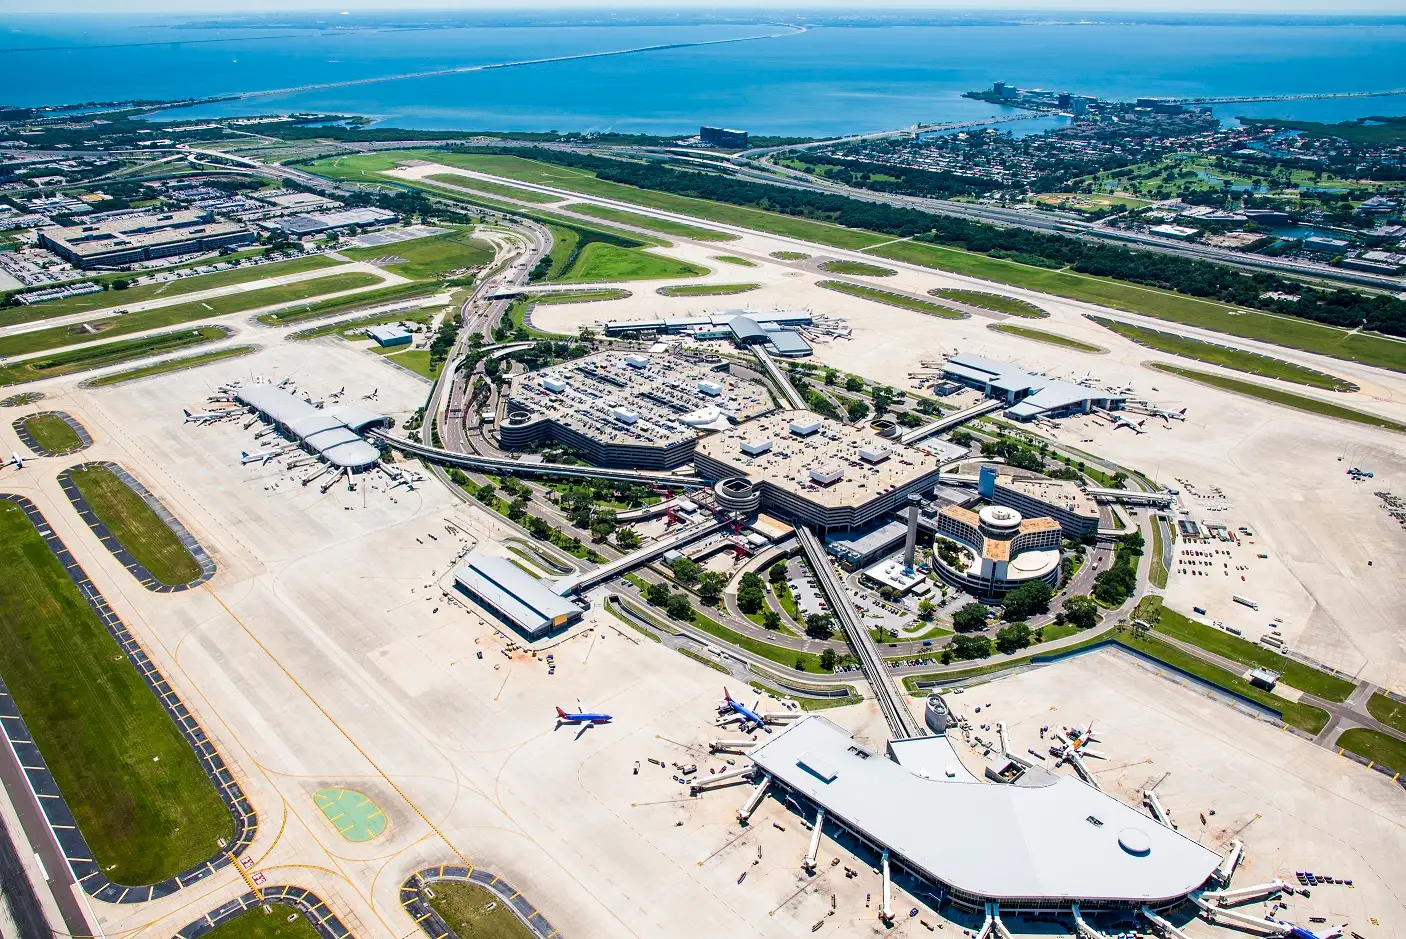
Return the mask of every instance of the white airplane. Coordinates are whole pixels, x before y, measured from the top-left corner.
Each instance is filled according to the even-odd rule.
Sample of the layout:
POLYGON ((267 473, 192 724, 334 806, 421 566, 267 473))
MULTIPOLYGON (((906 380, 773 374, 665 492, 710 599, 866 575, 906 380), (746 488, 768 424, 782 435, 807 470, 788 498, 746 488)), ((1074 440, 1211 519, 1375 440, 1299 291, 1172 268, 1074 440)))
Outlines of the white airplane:
POLYGON ((213 411, 193 413, 184 408, 185 423, 195 422, 199 424, 203 424, 219 420, 229 416, 233 409, 227 410, 213 411))
POLYGON ((1135 423, 1123 417, 1117 415, 1113 415, 1114 426, 1114 430, 1125 427, 1140 435, 1146 432, 1141 428, 1145 421, 1135 423))
POLYGON ((241 451, 241 465, 248 465, 255 462, 265 465, 271 460, 284 452, 284 448, 275 448, 271 449, 252 453, 245 451, 241 451))
POLYGON ((6 465, 12 464, 16 466, 17 469, 23 469, 24 465, 24 459, 19 455, 17 451, 12 451, 12 456, 10 461, 6 465))
POLYGON ((292 382, 292 376, 286 377, 278 383, 277 387, 281 389, 285 387, 292 382))
POLYGON ((378 395, 378 387, 371 392, 362 396, 362 400, 370 400, 375 399, 378 395))
POLYGON ((1177 411, 1172 411, 1167 409, 1155 408, 1151 408, 1150 413, 1163 419, 1168 422, 1173 419, 1178 420, 1185 421, 1187 408, 1183 408, 1177 411))
POLYGON ((345 393, 345 385, 341 389, 328 395, 329 399, 340 399, 345 393))

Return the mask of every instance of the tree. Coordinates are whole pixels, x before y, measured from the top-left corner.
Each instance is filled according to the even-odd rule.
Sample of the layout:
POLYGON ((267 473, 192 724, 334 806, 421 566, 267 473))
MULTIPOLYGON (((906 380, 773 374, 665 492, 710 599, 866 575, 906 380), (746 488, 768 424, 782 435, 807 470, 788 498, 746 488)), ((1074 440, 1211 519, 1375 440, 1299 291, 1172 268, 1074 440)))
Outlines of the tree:
POLYGON ((924 598, 918 602, 917 613, 919 619, 925 622, 931 621, 935 615, 936 607, 932 600, 924 598))
POLYGON ((780 629, 782 623, 782 619, 779 613, 771 609, 766 609, 763 614, 763 626, 768 630, 776 631, 780 629))
POLYGON ((861 392, 864 387, 864 383, 863 379, 855 375, 848 375, 845 382, 845 387, 847 391, 854 392, 861 392))
POLYGON ((707 605, 716 605, 721 598, 727 579, 723 573, 708 571, 701 576, 698 589, 700 600, 707 605))
POLYGON ((974 439, 971 433, 967 431, 959 429, 951 433, 949 438, 951 442, 959 446, 970 447, 974 439))
POLYGON ((645 591, 647 600, 651 605, 658 606, 664 606, 668 602, 670 595, 669 587, 665 583, 659 582, 649 584, 645 591))
POLYGON ((959 634, 952 639, 950 646, 951 651, 956 658, 967 660, 988 657, 991 653, 992 644, 989 637, 964 635, 959 634))
POLYGON ((851 421, 857 421, 867 416, 870 411, 869 405, 862 401, 855 399, 851 399, 845 405, 846 411, 851 421))
POLYGON ((828 613, 814 613, 806 616, 806 633, 808 637, 815 639, 826 640, 830 639, 833 631, 833 617, 828 613))
POLYGON ((637 549, 640 544, 640 538, 633 528, 627 527, 616 530, 615 534, 615 539, 616 543, 622 550, 629 551, 637 549))
POLYGON ((838 664, 838 656, 834 649, 827 647, 822 652, 820 656, 820 665, 823 670, 833 672, 838 664))
POLYGON ((773 564, 768 573, 768 578, 773 586, 779 587, 786 583, 788 574, 788 563, 783 559, 773 564))
POLYGON ((589 327, 582 326, 578 334, 578 338, 580 342, 587 344, 594 343, 596 336, 594 330, 589 327))
POLYGON ((838 372, 832 368, 828 368, 824 374, 824 384, 828 386, 835 385, 838 379, 838 372))
POLYGON ((694 612, 687 595, 681 592, 670 594, 667 600, 665 608, 670 618, 689 621, 694 618, 694 612))
POLYGON ((514 521, 521 521, 527 514, 527 510, 529 503, 528 497, 524 494, 519 494, 509 505, 507 514, 510 519, 514 521))
POLYGON ((1100 614, 1098 604, 1090 597, 1083 595, 1068 597, 1063 603, 1062 614, 1067 622, 1079 629, 1089 629, 1096 625, 1100 614))
POLYGON ((984 605, 978 602, 971 602, 958 609, 953 615, 953 628, 959 632, 974 632, 985 628, 987 624, 988 612, 984 605))
POLYGON ((1145 540, 1141 531, 1137 530, 1127 535, 1123 536, 1120 543, 1123 548, 1135 555, 1141 555, 1145 548, 1145 540))
POLYGON ((996 635, 996 647, 1000 652, 1008 654, 1013 653, 1030 645, 1031 641, 1031 631, 1025 622, 1016 622, 1001 628, 996 635))
POLYGON ((1127 473, 1120 471, 1113 476, 1110 482, 1110 488, 1124 488, 1129 478, 1127 473))
POLYGON ((1003 618, 1009 621, 1026 619, 1030 616, 1045 612, 1053 595, 1050 586, 1042 580, 1032 580, 1011 591, 1005 595, 1003 603, 1003 618))
POLYGON ((750 571, 743 574, 739 582, 739 589, 748 588, 753 588, 759 590, 764 590, 764 585, 762 580, 759 575, 750 571))
POLYGON ((530 516, 528 520, 528 527, 530 532, 534 537, 544 540, 549 538, 553 531, 552 526, 544 519, 539 516, 530 516))
POLYGON ((737 594, 739 607, 744 613, 753 614, 761 611, 765 603, 765 597, 762 588, 752 585, 740 586, 737 594))
POLYGON ((496 489, 494 485, 490 483, 486 483, 477 489, 474 495, 477 500, 486 505, 492 505, 496 496, 496 489))
POLYGON ((686 557, 681 557, 672 562, 671 569, 676 580, 686 586, 696 583, 701 575, 701 570, 698 564, 686 557))

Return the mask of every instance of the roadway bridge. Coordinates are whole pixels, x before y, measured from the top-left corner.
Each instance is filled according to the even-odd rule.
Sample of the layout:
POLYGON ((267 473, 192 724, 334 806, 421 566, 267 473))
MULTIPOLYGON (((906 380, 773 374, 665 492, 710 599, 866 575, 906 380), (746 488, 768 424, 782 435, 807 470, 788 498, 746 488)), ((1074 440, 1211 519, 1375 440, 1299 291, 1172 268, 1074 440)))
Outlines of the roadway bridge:
POLYGON ((809 406, 807 401, 794 387, 785 374, 770 355, 761 346, 753 345, 751 350, 762 365, 768 375, 786 400, 788 407, 795 410, 808 410, 809 406))
POLYGON ((699 477, 675 475, 670 473, 533 462, 449 451, 378 430, 371 430, 366 435, 375 441, 398 451, 438 464, 480 473, 545 476, 588 479, 604 479, 672 488, 699 488, 711 486, 710 482, 699 477))
POLYGON ((895 739, 905 739, 927 735, 925 729, 912 714, 893 681, 873 639, 867 630, 817 536, 804 526, 797 526, 796 535, 821 588, 858 656, 861 667, 895 739))
POLYGON ((557 582, 551 589, 561 597, 582 591, 621 575, 670 551, 684 546, 715 532, 732 523, 731 519, 726 516, 688 527, 656 542, 594 569, 582 572, 557 582))
POLYGON ((964 410, 940 417, 932 422, 910 430, 899 437, 901 443, 911 446, 928 437, 959 426, 965 423, 1005 407, 1005 403, 999 400, 985 400, 964 410))

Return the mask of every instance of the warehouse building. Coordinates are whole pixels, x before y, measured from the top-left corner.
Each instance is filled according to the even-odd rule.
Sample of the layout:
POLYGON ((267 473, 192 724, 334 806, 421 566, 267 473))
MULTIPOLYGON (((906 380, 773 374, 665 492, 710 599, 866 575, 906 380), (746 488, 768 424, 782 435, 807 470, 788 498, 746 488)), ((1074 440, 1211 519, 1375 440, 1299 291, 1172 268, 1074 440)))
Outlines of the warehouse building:
POLYGON ((503 622, 532 641, 567 626, 584 615, 582 608, 553 592, 541 582, 503 557, 475 554, 468 557, 465 564, 455 574, 455 585, 477 603, 490 611, 503 622))
POLYGON ((1065 536, 1076 540, 1096 532, 1101 521, 1098 504, 1077 485, 1070 481, 1000 474, 995 466, 983 465, 979 473, 977 491, 979 496, 993 504, 1012 508, 1029 517, 1047 516, 1057 520, 1065 536))
POLYGON ((749 494, 765 511, 827 530, 851 529, 864 527, 904 506, 909 493, 929 494, 940 480, 937 458, 891 439, 802 410, 776 412, 700 439, 693 459, 700 475, 727 483, 736 492, 717 493, 721 505, 743 507, 749 494))
POLYGON ((819 715, 809 715, 755 747, 748 756, 771 781, 770 791, 809 822, 823 808, 826 828, 878 862, 885 854, 889 865, 920 880, 937 900, 946 899, 965 909, 983 913, 987 903, 999 903, 999 911, 1070 911, 1072 905, 1088 910, 1166 910, 1205 886, 1222 859, 1216 853, 1077 778, 1032 768, 1011 782, 985 782, 966 770, 945 734, 891 742, 887 754, 871 753, 842 728, 819 715))
POLYGON ((373 207, 364 207, 328 212, 292 215, 260 222, 259 226, 270 231, 278 231, 292 238, 300 238, 348 228, 366 229, 380 227, 395 223, 399 217, 396 213, 373 207))
POLYGON ((764 386, 677 356, 661 353, 602 352, 556 366, 514 376, 506 400, 506 417, 499 429, 500 445, 506 449, 522 449, 546 441, 570 446, 593 464, 612 467, 674 469, 692 460, 699 433, 728 428, 773 408, 764 386))
POLYGON ((271 384, 253 384, 238 388, 233 395, 237 402, 253 409, 270 422, 298 441, 305 449, 320 456, 337 469, 358 473, 372 468, 380 461, 381 451, 361 436, 366 429, 391 426, 391 418, 356 405, 342 405, 321 409, 271 384))
POLYGON ((943 366, 943 378, 980 390, 989 398, 1005 402, 1008 406, 1003 415, 1016 420, 1028 421, 1038 417, 1052 418, 1090 412, 1095 409, 1111 410, 1124 407, 1127 399, 1122 395, 1113 395, 1070 382, 1031 373, 1011 364, 962 353, 949 358, 943 366))
POLYGON ((39 230, 39 244, 80 268, 118 267, 151 260, 214 251, 222 247, 247 245, 255 240, 254 232, 236 223, 215 221, 208 212, 184 210, 160 215, 145 215, 100 221, 89 224, 39 230))

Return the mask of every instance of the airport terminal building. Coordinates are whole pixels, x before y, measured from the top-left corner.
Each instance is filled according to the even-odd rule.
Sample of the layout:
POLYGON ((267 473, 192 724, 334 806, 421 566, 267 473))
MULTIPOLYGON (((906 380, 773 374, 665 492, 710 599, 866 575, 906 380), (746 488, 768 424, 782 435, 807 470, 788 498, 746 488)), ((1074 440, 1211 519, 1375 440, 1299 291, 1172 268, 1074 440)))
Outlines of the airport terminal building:
POLYGON ((979 390, 989 398, 1002 401, 1008 405, 1003 415, 1022 422, 1039 418, 1054 418, 1089 412, 1096 409, 1107 410, 1122 408, 1126 403, 1126 397, 1102 392, 1070 382, 1028 372, 1012 364, 961 353, 948 359, 942 369, 943 378, 979 390))

